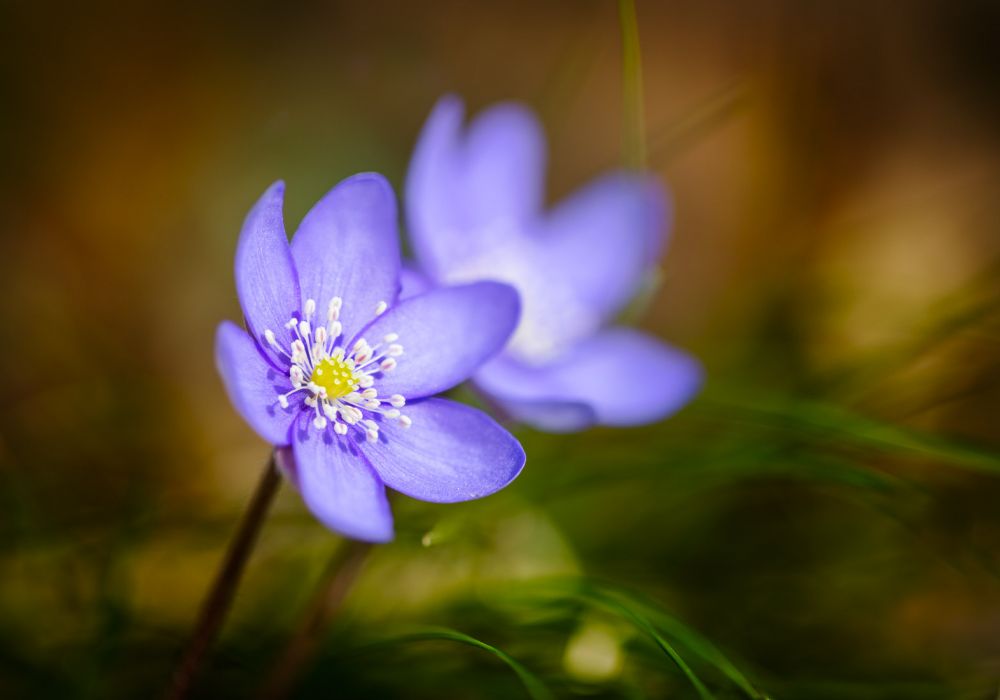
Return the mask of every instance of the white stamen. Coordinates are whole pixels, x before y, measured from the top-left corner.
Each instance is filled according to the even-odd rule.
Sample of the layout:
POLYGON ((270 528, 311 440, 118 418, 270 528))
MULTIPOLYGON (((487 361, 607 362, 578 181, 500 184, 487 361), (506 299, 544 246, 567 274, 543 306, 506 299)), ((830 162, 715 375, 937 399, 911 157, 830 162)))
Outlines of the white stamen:
POLYGON ((361 420, 363 415, 360 410, 352 406, 343 406, 339 409, 339 413, 342 420, 349 425, 353 425, 357 423, 361 420))
POLYGON ((330 322, 336 321, 339 317, 339 313, 342 306, 342 299, 339 297, 335 297, 330 300, 328 307, 327 317, 330 322))
MULTIPOLYGON (((358 338, 350 347, 342 344, 343 327, 339 318, 343 305, 341 298, 335 297, 329 300, 326 325, 312 321, 318 307, 314 299, 306 299, 302 307, 302 315, 287 322, 284 327, 292 332, 288 351, 271 329, 265 329, 263 336, 267 344, 289 361, 288 376, 292 386, 290 391, 277 394, 276 401, 285 410, 291 406, 290 396, 304 391, 303 404, 296 404, 296 409, 303 405, 314 412, 312 423, 315 428, 322 431, 332 423, 336 434, 345 436, 354 425, 372 442, 378 442, 381 425, 374 419, 380 416, 397 422, 405 427, 412 422, 397 409, 405 405, 405 398, 397 393, 386 399, 380 399, 376 386, 376 377, 395 368, 404 350, 397 333, 386 333, 374 347, 364 338, 358 338)), ((388 304, 382 300, 376 305, 375 314, 380 316, 388 310, 388 304)))
POLYGON ((398 423, 404 428, 409 428, 412 424, 412 420, 408 416, 404 415, 400 415, 398 418, 398 423))

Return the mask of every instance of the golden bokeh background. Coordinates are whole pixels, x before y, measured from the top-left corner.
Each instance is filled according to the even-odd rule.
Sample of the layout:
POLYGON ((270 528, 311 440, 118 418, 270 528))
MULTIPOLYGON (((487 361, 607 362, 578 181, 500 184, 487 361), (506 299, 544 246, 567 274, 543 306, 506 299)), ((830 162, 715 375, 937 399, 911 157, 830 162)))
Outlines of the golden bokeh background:
MULTIPOLYGON (((1000 95, 996 88, 1000 10, 991 3, 638 1, 648 166, 668 183, 674 203, 673 237, 657 284, 627 319, 703 358, 709 383, 696 403, 663 425, 566 437, 519 431, 530 459, 512 488, 481 503, 443 507, 396 499, 398 541, 373 553, 297 696, 469 698, 517 697, 517 677, 491 657, 433 644, 355 659, 347 650, 410 623, 455 627, 503 648, 550 682, 557 697, 688 697, 692 690, 627 623, 601 612, 510 607, 495 592, 551 575, 590 575, 645 594, 731 655, 761 689, 777 698, 983 698, 995 696, 1000 678, 1000 95)), ((2 191, 0 342, 0 694, 4 697, 132 697, 161 689, 269 449, 231 410, 212 363, 213 333, 220 320, 239 318, 231 260, 243 215, 270 181, 286 179, 288 230, 337 181, 360 170, 382 171, 399 190, 416 135, 438 96, 454 91, 475 111, 504 98, 521 100, 538 110, 550 140, 549 199, 553 202, 622 159, 625 113, 618 7, 605 0, 399 3, 5 3, 0 13, 2 191)), ((328 558, 344 544, 313 521, 286 486, 268 522, 204 686, 204 697, 246 697, 292 631, 328 558)))

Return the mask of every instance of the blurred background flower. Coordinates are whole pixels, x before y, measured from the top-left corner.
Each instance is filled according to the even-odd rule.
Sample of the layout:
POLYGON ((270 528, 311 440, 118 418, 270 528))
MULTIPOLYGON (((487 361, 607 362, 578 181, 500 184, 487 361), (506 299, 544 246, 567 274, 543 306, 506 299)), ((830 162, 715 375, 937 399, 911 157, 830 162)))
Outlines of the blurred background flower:
POLYGON ((546 150, 543 129, 530 109, 513 102, 491 106, 463 129, 463 106, 459 98, 447 95, 439 101, 422 129, 406 179, 406 218, 418 270, 441 285, 493 279, 515 286, 522 302, 518 327, 501 354, 475 372, 474 382, 505 415, 547 432, 575 432, 594 425, 633 426, 658 422, 687 404, 702 384, 702 368, 694 358, 636 331, 605 326, 637 295, 664 246, 668 221, 665 187, 653 177, 623 170, 604 173, 547 212, 543 209, 546 150))
MULTIPOLYGON (((726 2, 640 2, 637 14, 642 47, 648 167, 672 186, 675 209, 671 246, 659 281, 626 319, 691 351, 705 363, 709 381, 697 401, 666 423, 635 430, 593 430, 570 439, 520 431, 529 464, 511 488, 483 502, 443 507, 397 500, 397 542, 373 553, 297 690, 299 696, 508 698, 528 691, 504 659, 462 637, 413 633, 411 626, 455 629, 506 653, 557 697, 752 697, 754 687, 780 698, 981 698, 996 695, 1000 653, 999 274, 1000 143, 995 3, 726 2)), ((292 226, 333 182, 362 169, 384 172, 399 191, 421 123, 441 93, 462 93, 471 112, 505 98, 536 108, 550 138, 550 203, 622 160, 625 124, 619 16, 614 2, 507 3, 229 3, 7 3, 0 9, 4 228, 0 242, 3 397, 0 424, 0 693, 5 697, 132 697, 162 688, 268 449, 229 408, 211 359, 216 322, 240 314, 230 273, 233 240, 252 198, 278 176, 290 183, 286 214, 292 226)), ((284 645, 339 543, 285 489, 268 522, 201 692, 207 697, 246 697, 284 645)))

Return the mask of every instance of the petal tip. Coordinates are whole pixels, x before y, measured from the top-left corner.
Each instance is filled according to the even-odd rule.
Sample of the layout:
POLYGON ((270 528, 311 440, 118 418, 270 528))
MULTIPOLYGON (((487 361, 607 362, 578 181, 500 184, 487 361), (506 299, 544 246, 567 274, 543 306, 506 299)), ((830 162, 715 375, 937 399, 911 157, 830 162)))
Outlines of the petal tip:
POLYGON ((457 115, 460 120, 464 114, 464 101, 457 93, 449 92, 441 96, 437 101, 432 109, 432 115, 442 114, 457 115))
POLYGON ((338 186, 345 185, 351 183, 370 183, 388 190, 392 192, 392 188, 387 178, 383 175, 375 171, 363 171, 350 176, 341 181, 338 186))

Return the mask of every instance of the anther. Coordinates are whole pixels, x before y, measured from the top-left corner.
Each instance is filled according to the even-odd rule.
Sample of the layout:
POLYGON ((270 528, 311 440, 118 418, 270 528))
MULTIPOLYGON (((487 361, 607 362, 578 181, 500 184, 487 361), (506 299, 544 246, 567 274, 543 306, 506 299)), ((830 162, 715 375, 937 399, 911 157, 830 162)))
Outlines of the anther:
POLYGON ((408 416, 404 415, 399 415, 398 420, 399 424, 404 428, 409 428, 412 424, 412 420, 408 416))
POLYGON ((387 354, 392 357, 397 357, 403 355, 403 346, 399 344, 393 344, 388 347, 387 354))
POLYGON ((353 425, 359 422, 362 418, 362 414, 360 410, 352 406, 343 406, 339 408, 339 413, 342 420, 349 425, 353 425))
POLYGON ((404 406, 406 402, 405 398, 400 394, 394 394, 389 398, 389 402, 392 406, 396 408, 400 408, 404 406))
POLYGON ((385 343, 392 343, 399 339, 399 335, 396 333, 390 333, 385 335, 383 339, 385 343))
POLYGON ((396 360, 390 357, 382 361, 380 365, 382 371, 387 372, 392 371, 397 365, 396 360))
POLYGON ((340 310, 342 305, 342 299, 339 297, 334 297, 329 302, 327 315, 328 321, 334 322, 338 319, 340 310))
POLYGON ((327 419, 322 416, 317 416, 313 421, 313 425, 319 430, 323 430, 327 425, 327 419))
POLYGON ((375 309, 375 316, 379 316, 387 310, 388 306, 385 301, 379 301, 375 309))
POLYGON ((304 306, 304 313, 306 318, 309 319, 315 312, 316 308, 316 304, 315 300, 311 299, 307 299, 304 306))

